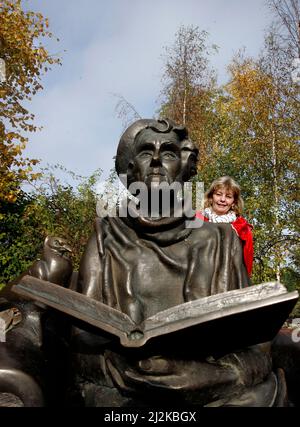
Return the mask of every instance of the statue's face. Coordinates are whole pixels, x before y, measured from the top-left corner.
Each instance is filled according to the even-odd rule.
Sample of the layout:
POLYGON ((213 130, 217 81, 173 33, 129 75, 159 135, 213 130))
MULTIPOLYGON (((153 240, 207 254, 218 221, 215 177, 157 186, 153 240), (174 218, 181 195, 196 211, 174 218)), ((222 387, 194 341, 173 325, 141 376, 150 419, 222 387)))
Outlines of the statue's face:
POLYGON ((158 185, 162 182, 166 182, 170 184, 175 181, 180 180, 179 178, 181 173, 181 159, 180 140, 175 132, 171 132, 166 134, 157 132, 147 129, 138 135, 135 146, 135 157, 133 163, 132 175, 136 181, 144 182, 149 189, 151 185, 158 185))

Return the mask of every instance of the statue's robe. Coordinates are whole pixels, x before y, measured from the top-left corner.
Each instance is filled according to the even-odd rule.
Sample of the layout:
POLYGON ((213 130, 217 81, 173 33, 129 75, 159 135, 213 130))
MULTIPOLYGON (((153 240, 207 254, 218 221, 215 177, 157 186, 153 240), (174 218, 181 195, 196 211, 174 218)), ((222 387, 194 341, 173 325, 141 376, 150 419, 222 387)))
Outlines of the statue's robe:
MULTIPOLYGON (((165 221, 158 219, 106 217, 96 220, 94 232, 92 233, 81 261, 77 286, 77 291, 117 309, 127 314, 137 323, 162 310, 195 299, 248 286, 249 280, 244 264, 241 242, 228 224, 215 224, 194 222, 195 228, 186 228, 185 218, 174 218, 165 221)), ((87 405, 96 406, 119 406, 131 404, 147 404, 157 397, 160 405, 173 403, 168 400, 168 387, 155 386, 144 376, 135 375, 137 381, 132 383, 124 381, 123 374, 138 365, 138 356, 116 344, 111 344, 108 337, 94 330, 77 328, 74 332, 75 366, 78 373, 77 386, 87 405)), ((218 361, 202 361, 201 368, 204 373, 207 366, 207 382, 200 390, 194 385, 185 393, 179 393, 179 401, 203 405, 223 406, 273 406, 278 394, 278 382, 275 375, 271 372, 271 361, 267 351, 261 351, 258 345, 237 353, 224 356, 218 361), (225 366, 232 372, 239 370, 238 379, 233 379, 229 373, 228 379, 220 379, 217 374, 211 379, 211 366, 218 368, 225 366)), ((182 354, 177 362, 175 353, 172 363, 182 363, 182 354)), ((175 384, 172 391, 181 388, 180 384, 175 384)))
POLYGON ((228 224, 218 225, 196 222, 200 228, 185 228, 185 222, 182 218, 169 225, 155 226, 155 231, 134 219, 106 218, 96 221, 95 230, 90 239, 82 259, 79 274, 78 291, 107 304, 129 315, 133 320, 138 322, 166 308, 194 299, 248 286, 249 280, 244 266, 240 241, 228 224))

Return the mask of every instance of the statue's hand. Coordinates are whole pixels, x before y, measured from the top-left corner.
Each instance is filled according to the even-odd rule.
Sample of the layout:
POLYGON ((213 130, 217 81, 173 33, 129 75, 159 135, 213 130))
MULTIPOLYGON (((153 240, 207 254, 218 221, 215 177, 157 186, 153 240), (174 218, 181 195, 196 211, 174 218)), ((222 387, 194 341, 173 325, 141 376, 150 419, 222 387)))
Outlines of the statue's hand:
POLYGON ((218 385, 224 386, 233 384, 237 382, 237 375, 235 370, 215 363, 211 363, 204 361, 188 361, 172 359, 167 359, 159 356, 155 356, 147 359, 141 360, 134 366, 118 369, 118 364, 114 363, 115 361, 107 360, 108 367, 111 373, 113 379, 121 389, 136 389, 143 386, 180 391, 193 391, 206 389, 218 385))
POLYGON ((254 386, 264 381, 272 370, 268 351, 262 351, 259 346, 254 346, 241 351, 231 353, 216 360, 212 357, 205 360, 184 360, 172 357, 155 356, 136 361, 129 358, 127 360, 115 353, 109 352, 106 355, 107 368, 115 385, 121 390, 125 391, 151 390, 161 391, 170 390, 181 394, 189 399, 200 401, 205 404, 212 399, 222 399, 233 393, 239 393, 246 388, 254 386))
POLYGON ((197 390, 219 384, 233 384, 237 379, 234 370, 206 362, 196 361, 170 360, 160 357, 153 357, 139 362, 137 372, 128 369, 125 373, 128 378, 138 383, 143 383, 159 387, 167 388, 185 391, 186 390, 197 390))

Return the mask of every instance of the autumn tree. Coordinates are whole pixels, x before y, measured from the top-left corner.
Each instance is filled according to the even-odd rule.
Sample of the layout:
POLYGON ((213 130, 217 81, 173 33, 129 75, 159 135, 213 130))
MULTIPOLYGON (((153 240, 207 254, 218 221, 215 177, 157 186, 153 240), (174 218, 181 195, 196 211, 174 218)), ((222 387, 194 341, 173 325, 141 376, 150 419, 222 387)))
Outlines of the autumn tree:
POLYGON ((200 30, 197 26, 181 26, 176 33, 174 43, 170 46, 165 47, 164 53, 162 57, 164 65, 163 68, 162 83, 163 87, 160 96, 161 105, 160 112, 161 116, 168 117, 179 123, 183 124, 187 126, 194 141, 199 147, 201 151, 201 162, 205 164, 213 143, 209 140, 210 136, 209 127, 214 121, 214 114, 212 108, 212 99, 216 94, 216 81, 215 74, 209 64, 209 56, 218 49, 215 45, 210 46, 208 43, 208 33, 200 30))
MULTIPOLYGON (((191 138, 197 143, 200 153, 197 180, 204 182, 205 189, 219 176, 230 175, 240 183, 245 204, 244 216, 254 225, 255 259, 252 278, 253 284, 271 280, 280 280, 291 290, 300 288, 299 213, 299 174, 300 154, 299 150, 300 134, 299 96, 300 84, 292 75, 293 60, 299 56, 299 0, 271 0, 269 3, 277 20, 266 33, 264 48, 258 58, 248 58, 241 50, 235 57, 229 66, 229 80, 227 84, 217 88, 213 78, 205 81, 202 77, 211 75, 205 69, 209 70, 208 57, 202 58, 205 52, 202 34, 192 28, 181 28, 167 58, 163 84, 164 103, 161 108, 161 113, 187 125, 191 138)), ((299 315, 300 305, 294 311, 294 315, 299 315)))
POLYGON ((0 83, 0 171, 1 175, 0 186, 0 200, 14 202, 21 182, 26 179, 33 179, 37 177, 32 171, 32 166, 36 164, 38 160, 25 158, 23 154, 28 138, 24 135, 28 132, 35 132, 37 128, 33 121, 34 115, 30 113, 25 105, 37 91, 42 90, 41 77, 42 73, 47 71, 52 64, 59 63, 59 59, 52 57, 42 43, 43 39, 53 36, 48 30, 48 20, 42 14, 29 11, 25 12, 21 6, 21 0, 1 0, 0 5, 0 57, 5 65, 5 74, 0 83))
POLYGON ((208 63, 208 54, 211 49, 207 47, 207 38, 208 34, 204 31, 200 31, 198 27, 190 26, 181 26, 175 36, 175 40, 172 46, 165 47, 165 52, 162 57, 164 61, 164 72, 162 77, 163 87, 161 94, 164 106, 164 111, 176 121, 185 124, 190 120, 190 116, 194 114, 193 103, 194 97, 198 95, 198 90, 203 89, 208 87, 212 78, 212 72, 209 68, 208 63))
MULTIPOLYGON (((280 100, 274 112, 274 119, 277 129, 274 129, 273 138, 274 142, 272 151, 274 178, 274 188, 278 186, 277 182, 276 169, 277 158, 279 154, 276 143, 279 133, 285 133, 292 141, 293 150, 288 150, 291 146, 291 142, 287 144, 286 151, 285 166, 287 178, 284 198, 285 202, 284 210, 289 220, 289 225, 285 231, 290 233, 298 238, 295 243, 289 240, 288 265, 281 270, 281 277, 288 276, 290 284, 292 275, 299 285, 300 266, 299 261, 299 222, 297 218, 299 214, 298 194, 299 190, 299 183, 297 179, 299 175, 299 167, 300 117, 299 111, 300 105, 300 0, 266 0, 275 20, 266 33, 265 47, 258 61, 260 69, 267 75, 271 77, 280 100)), ((281 221, 278 209, 278 216, 276 220, 277 224, 281 221)), ((282 251, 282 245, 278 244, 278 253, 282 251)), ((285 237, 281 236, 279 240, 284 241, 285 237)))
POLYGON ((219 88, 213 84, 213 79, 205 80, 209 69, 208 57, 203 57, 205 52, 203 34, 191 28, 181 28, 167 58, 164 79, 165 85, 163 91, 165 102, 162 106, 162 114, 172 117, 178 122, 185 122, 192 138, 197 144, 200 150, 200 156, 198 180, 204 181, 205 189, 217 176, 232 175, 241 185, 246 205, 245 216, 254 225, 255 247, 255 264, 253 282, 258 282, 283 278, 291 275, 299 254, 295 248, 299 241, 297 228, 299 209, 296 196, 299 159, 299 124, 298 86, 293 84, 285 58, 276 44, 276 40, 271 32, 266 35, 265 49, 258 59, 249 59, 240 51, 229 66, 229 83, 219 88))
POLYGON ((298 114, 294 107, 293 93, 289 93, 287 87, 278 85, 278 80, 261 67, 261 63, 238 55, 230 66, 230 82, 225 86, 223 96, 215 106, 222 126, 219 130, 218 137, 221 150, 212 168, 217 175, 229 174, 236 178, 243 188, 243 194, 246 201, 246 216, 254 224, 255 250, 256 259, 254 281, 260 281, 275 279, 280 280, 282 270, 290 258, 290 250, 299 242, 296 217, 299 213, 299 207, 296 196, 297 192, 297 178, 299 171, 299 139, 298 114))

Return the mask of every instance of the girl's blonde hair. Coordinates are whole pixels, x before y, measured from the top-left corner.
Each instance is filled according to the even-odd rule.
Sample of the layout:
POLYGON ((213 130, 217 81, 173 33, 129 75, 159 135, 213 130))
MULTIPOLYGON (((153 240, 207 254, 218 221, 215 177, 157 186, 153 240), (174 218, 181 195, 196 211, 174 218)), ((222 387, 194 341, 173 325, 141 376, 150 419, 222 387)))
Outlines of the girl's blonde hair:
POLYGON ((204 208, 208 208, 212 206, 212 197, 215 192, 221 188, 225 188, 225 189, 233 192, 234 199, 234 203, 232 209, 237 215, 241 215, 243 210, 244 204, 243 200, 241 196, 241 189, 238 183, 232 178, 228 176, 223 176, 213 181, 209 189, 205 194, 204 199, 204 208))

